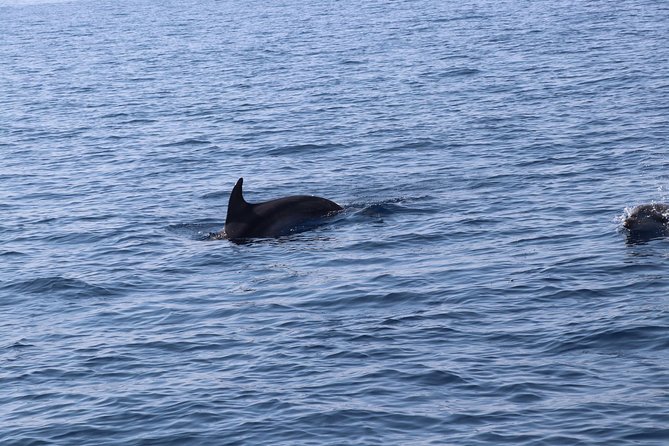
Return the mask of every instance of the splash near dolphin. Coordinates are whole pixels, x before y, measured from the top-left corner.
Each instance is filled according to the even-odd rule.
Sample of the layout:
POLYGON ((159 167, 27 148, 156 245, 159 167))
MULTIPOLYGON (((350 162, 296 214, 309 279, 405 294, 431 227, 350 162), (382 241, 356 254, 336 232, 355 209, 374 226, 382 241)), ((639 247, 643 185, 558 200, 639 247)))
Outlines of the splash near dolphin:
POLYGON ((240 178, 232 190, 229 200, 224 230, 224 236, 232 241, 253 238, 261 238, 278 237, 289 233, 301 225, 327 217, 335 214, 343 209, 340 205, 330 200, 320 197, 304 195, 291 196, 254 204, 248 202, 244 199, 242 188, 244 178, 240 178))

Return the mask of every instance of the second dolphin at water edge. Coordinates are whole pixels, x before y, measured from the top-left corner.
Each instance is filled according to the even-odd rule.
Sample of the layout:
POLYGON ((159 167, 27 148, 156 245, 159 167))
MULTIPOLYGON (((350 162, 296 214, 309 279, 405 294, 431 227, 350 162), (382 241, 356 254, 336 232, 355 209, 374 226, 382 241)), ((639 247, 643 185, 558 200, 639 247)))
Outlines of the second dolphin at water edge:
POLYGON ((632 241, 638 241, 649 240, 655 238, 669 236, 669 205, 661 203, 653 203, 649 204, 645 204, 634 207, 623 221, 623 227, 629 231, 629 236, 632 241))

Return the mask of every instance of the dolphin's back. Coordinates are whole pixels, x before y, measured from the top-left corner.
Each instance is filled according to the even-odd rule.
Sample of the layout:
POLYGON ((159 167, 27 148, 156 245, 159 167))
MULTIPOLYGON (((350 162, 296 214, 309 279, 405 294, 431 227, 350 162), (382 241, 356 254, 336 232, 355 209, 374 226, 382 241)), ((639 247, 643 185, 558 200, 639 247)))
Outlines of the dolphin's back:
POLYGON ((247 237, 274 237, 286 234, 293 228, 307 222, 328 216, 343 209, 338 205, 329 200, 320 197, 310 196, 291 196, 252 205, 251 211, 253 215, 253 225, 249 225, 247 237))
POLYGON ((242 194, 242 185, 243 179, 240 179, 231 194, 225 226, 226 236, 230 239, 238 239, 262 237, 275 237, 287 234, 292 229, 298 226, 333 214, 342 210, 341 206, 330 200, 320 197, 304 195, 292 196, 276 199, 256 204, 252 204, 245 201, 242 194))

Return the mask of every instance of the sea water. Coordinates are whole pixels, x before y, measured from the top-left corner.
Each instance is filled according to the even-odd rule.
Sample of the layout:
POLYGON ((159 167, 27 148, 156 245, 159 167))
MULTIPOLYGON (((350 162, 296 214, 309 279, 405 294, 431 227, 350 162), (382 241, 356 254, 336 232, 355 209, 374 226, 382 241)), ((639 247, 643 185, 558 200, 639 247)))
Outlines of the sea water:
POLYGON ((595 445, 669 445, 669 240, 631 243, 620 225, 626 207, 669 199, 669 4, 657 0, 342 1, 119 0, 63 1, 0 0, 0 445, 262 445, 595 445), (247 201, 258 202, 289 195, 313 194, 337 201, 345 211, 314 230, 242 244, 207 237, 223 228, 230 189, 243 176, 247 201))

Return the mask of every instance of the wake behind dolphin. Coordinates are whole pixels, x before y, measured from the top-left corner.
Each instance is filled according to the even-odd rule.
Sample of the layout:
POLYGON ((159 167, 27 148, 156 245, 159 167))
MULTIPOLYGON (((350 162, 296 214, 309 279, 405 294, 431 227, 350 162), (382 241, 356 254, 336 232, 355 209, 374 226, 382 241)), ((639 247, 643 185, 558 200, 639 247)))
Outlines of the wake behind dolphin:
POLYGON ((229 200, 224 230, 224 236, 232 241, 253 238, 276 237, 287 234, 300 225, 332 215, 344 209, 332 201, 320 197, 304 195, 286 197, 255 204, 249 203, 244 199, 242 188, 244 178, 240 178, 232 190, 229 200))

